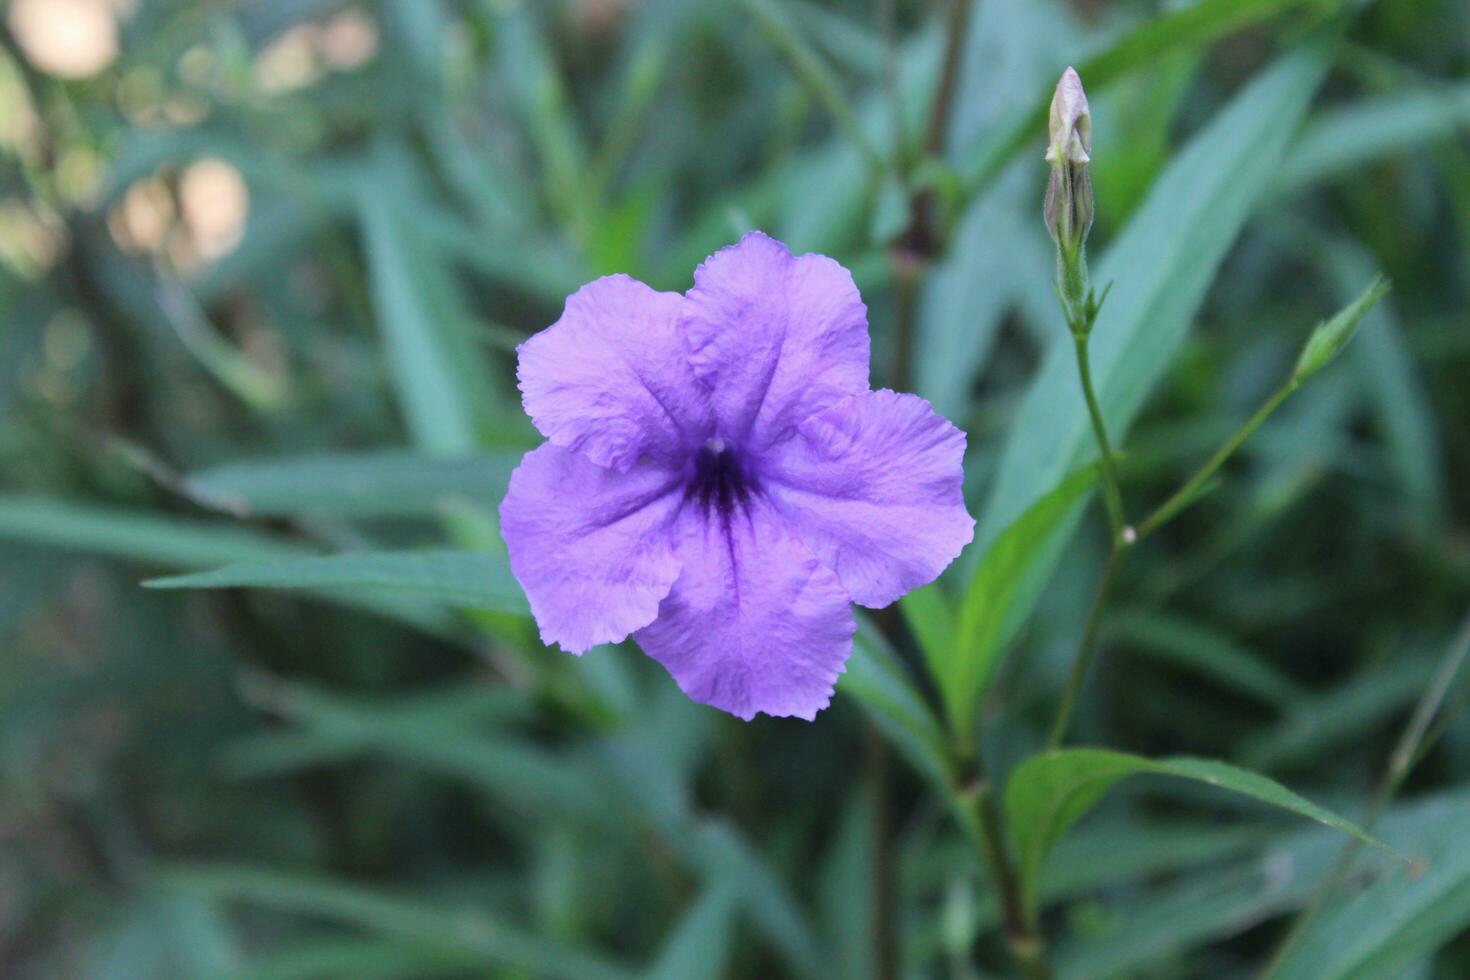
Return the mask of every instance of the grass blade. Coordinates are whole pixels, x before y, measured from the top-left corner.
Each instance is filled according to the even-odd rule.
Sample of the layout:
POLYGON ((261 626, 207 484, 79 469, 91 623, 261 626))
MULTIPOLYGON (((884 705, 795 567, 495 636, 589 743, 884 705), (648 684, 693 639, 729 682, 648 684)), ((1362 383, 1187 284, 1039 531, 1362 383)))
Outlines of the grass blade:
POLYGON ((162 589, 239 587, 329 591, 363 590, 435 600, 454 606, 526 614, 527 602, 504 557, 472 551, 427 551, 354 552, 239 563, 204 572, 149 580, 145 586, 162 589))

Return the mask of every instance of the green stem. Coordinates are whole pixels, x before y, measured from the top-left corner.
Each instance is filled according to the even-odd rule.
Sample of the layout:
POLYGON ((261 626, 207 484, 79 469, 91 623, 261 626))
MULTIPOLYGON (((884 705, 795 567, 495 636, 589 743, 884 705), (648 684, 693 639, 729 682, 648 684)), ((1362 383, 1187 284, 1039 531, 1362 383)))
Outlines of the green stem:
MULTIPOLYGON (((1429 731, 1432 722, 1470 651, 1470 612, 1467 613, 1445 653, 1438 669, 1421 696, 1392 753, 1362 822, 1363 829, 1370 833, 1418 759, 1420 747, 1429 731)), ((1260 980, 1267 980, 1277 972, 1289 953, 1348 875, 1362 843, 1355 838, 1343 848, 1324 881, 1295 921, 1260 975, 1260 980)))
POLYGON ((1109 553, 1048 739, 1048 749, 1056 749, 1063 743, 1082 686, 1094 655, 1100 623, 1116 571, 1124 553, 1136 538, 1126 519, 1117 464, 1093 383, 1090 362, 1089 339, 1107 290, 1099 300, 1090 289, 1084 248, 1079 245, 1076 249, 1058 248, 1057 294, 1073 340, 1080 383, 1099 452, 1105 504, 1111 531, 1109 553))
POLYGON ((1294 376, 1276 390, 1240 428, 1171 496, 1136 527, 1136 540, 1141 540, 1170 520, 1196 499, 1205 484, 1235 452, 1298 387, 1300 381, 1294 376))
POLYGON ((1111 550, 1090 609, 1086 625, 1073 661, 1066 686, 1049 735, 1047 746, 1048 750, 1054 750, 1062 746, 1082 686, 1094 654, 1102 613, 1110 593, 1112 583, 1123 553, 1118 547, 1114 546, 1111 550))
POLYGON ((957 778, 953 799, 959 821, 973 845, 1001 901, 1003 921, 1008 946, 1022 975, 1029 980, 1048 980, 1051 974, 1045 955, 1045 946, 1033 919, 1025 913, 1018 876, 1005 844, 1000 815, 991 792, 991 784, 982 758, 978 752, 962 750, 963 757, 956 762, 957 778))
POLYGON ((1073 328, 1073 335, 1080 380, 1095 438, 1099 447, 1103 473, 1103 492, 1115 548, 1129 536, 1122 500, 1120 482, 1115 456, 1106 432, 1106 428, 1096 396, 1091 374, 1088 341, 1091 324, 1082 329, 1073 328))

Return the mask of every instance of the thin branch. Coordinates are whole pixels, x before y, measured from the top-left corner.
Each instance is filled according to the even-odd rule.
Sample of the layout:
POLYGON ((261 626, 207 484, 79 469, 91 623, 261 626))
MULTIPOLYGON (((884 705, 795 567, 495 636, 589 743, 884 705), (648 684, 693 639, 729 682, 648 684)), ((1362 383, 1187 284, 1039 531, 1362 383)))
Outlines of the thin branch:
POLYGON ((1107 434, 1104 419, 1096 396, 1091 373, 1088 339, 1091 328, 1090 323, 1085 330, 1073 330, 1073 336, 1080 381, 1095 438, 1099 448, 1103 480, 1103 493, 1112 534, 1113 548, 1132 543, 1133 538, 1127 525, 1121 494, 1121 485, 1115 454, 1107 434))
POLYGON ((1136 527, 1137 540, 1145 538, 1174 517, 1200 496, 1202 489, 1220 468, 1299 386, 1299 380, 1294 376, 1272 394, 1242 426, 1176 491, 1136 527))

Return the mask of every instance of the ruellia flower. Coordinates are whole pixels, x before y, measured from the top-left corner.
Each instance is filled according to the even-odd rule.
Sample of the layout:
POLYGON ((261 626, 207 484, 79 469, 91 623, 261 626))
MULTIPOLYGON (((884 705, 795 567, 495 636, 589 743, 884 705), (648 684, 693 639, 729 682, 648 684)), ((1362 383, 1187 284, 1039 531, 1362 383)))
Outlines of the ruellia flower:
POLYGON ((518 378, 526 411, 548 442, 525 455, 499 511, 512 569, 527 594, 543 640, 575 653, 629 637, 665 667, 688 696, 748 720, 758 713, 811 719, 828 703, 851 650, 856 625, 851 602, 878 608, 936 577, 971 540, 974 526, 961 497, 965 435, 915 395, 869 390, 869 340, 865 307, 848 271, 825 255, 795 255, 764 233, 752 232, 702 263, 687 294, 660 292, 628 276, 613 275, 588 283, 569 298, 560 320, 519 346, 518 378))

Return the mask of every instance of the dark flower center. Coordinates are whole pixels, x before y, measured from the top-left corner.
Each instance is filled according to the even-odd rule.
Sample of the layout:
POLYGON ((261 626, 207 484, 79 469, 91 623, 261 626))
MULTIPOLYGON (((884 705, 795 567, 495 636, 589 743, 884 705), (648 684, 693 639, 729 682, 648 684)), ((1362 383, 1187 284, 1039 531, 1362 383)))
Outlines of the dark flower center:
POLYGON ((738 452, 722 438, 712 438, 705 442, 694 454, 692 475, 686 489, 686 499, 696 500, 706 513, 717 513, 723 518, 727 518, 747 503, 753 489, 753 481, 738 452))

